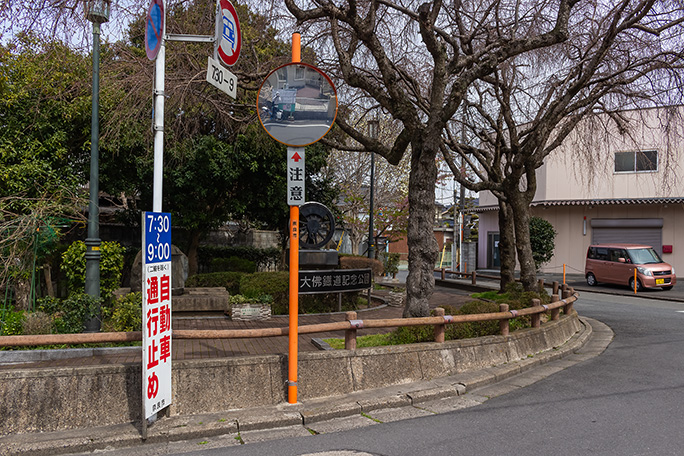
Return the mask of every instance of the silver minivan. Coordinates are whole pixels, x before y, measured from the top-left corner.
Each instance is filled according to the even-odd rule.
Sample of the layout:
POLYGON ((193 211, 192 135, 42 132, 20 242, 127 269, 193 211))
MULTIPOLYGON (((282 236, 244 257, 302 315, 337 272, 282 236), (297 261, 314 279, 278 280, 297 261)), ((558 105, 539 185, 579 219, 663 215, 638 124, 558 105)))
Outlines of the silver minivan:
POLYGON ((665 290, 671 289, 676 283, 675 269, 669 264, 664 262, 651 246, 635 244, 602 244, 588 246, 585 268, 585 275, 588 285, 593 286, 601 282, 622 285, 627 285, 633 289, 635 285, 635 268, 636 270, 636 289, 660 287, 665 290))

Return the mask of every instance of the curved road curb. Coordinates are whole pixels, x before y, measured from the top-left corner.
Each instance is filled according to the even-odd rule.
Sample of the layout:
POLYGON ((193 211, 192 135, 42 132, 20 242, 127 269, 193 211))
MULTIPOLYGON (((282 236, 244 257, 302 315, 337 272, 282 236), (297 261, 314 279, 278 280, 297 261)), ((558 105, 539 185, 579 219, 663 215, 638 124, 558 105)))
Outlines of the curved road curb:
MULTIPOLYGON (((594 319, 579 317, 583 328, 563 345, 524 360, 448 377, 350 394, 344 397, 309 400, 293 405, 289 404, 200 415, 169 417, 151 426, 148 431, 148 443, 168 444, 183 449, 181 441, 188 441, 186 451, 199 448, 193 439, 211 443, 209 438, 224 446, 290 437, 333 432, 381 423, 452 411, 481 404, 489 398, 512 392, 603 353, 612 340, 614 334, 608 326, 594 319)), ((138 425, 127 424, 112 426, 50 433, 11 435, 0 438, 0 455, 24 454, 39 455, 85 452, 106 449, 133 447, 142 444, 138 425)))

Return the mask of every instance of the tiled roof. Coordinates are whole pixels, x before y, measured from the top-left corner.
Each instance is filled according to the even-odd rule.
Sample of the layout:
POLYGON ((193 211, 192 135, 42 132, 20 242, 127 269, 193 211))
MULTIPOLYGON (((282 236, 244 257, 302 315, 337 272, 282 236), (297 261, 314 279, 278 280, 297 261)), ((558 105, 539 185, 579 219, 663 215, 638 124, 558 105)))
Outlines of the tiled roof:
MULTIPOLYGON (((626 205, 677 204, 684 203, 684 197, 671 197, 669 198, 630 198, 608 199, 594 199, 556 200, 534 201, 529 205, 532 207, 576 206, 626 205)), ((498 210, 498 205, 492 205, 490 206, 483 206, 471 209, 474 212, 485 212, 498 210)))

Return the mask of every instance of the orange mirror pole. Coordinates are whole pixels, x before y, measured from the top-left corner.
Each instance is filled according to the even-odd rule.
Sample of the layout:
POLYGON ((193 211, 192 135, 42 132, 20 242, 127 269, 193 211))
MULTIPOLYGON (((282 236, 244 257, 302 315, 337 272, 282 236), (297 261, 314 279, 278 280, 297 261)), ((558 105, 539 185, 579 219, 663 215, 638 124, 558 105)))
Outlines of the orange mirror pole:
MULTIPOLYGON (((288 338, 289 342, 288 359, 288 403, 293 404, 297 404, 298 350, 298 308, 299 268, 299 206, 290 206, 290 244, 289 273, 289 333, 288 338)), ((299 33, 295 32, 292 36, 292 61, 296 63, 301 61, 301 37, 299 33)))
POLYGON ((301 36, 299 32, 294 32, 292 36, 292 62, 297 63, 301 62, 301 36))
POLYGON ((298 333, 298 300, 299 250, 299 206, 290 206, 290 250, 289 267, 290 271, 289 276, 289 331, 288 338, 289 342, 288 361, 288 403, 293 404, 297 403, 298 333))

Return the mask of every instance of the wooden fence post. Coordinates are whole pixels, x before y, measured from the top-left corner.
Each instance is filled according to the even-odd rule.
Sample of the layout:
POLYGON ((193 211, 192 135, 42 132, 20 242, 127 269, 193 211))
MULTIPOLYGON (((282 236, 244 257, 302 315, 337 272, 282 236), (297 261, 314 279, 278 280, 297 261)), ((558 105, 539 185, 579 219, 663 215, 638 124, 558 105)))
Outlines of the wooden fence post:
MULTIPOLYGON (((564 314, 568 315, 572 312, 573 308, 573 304, 572 302, 567 304, 564 307, 564 314)), ((569 287, 566 292, 567 296, 565 296, 565 298, 569 298, 575 295, 575 293, 574 288, 570 287, 569 287)))
MULTIPOLYGON (((499 321, 501 335, 506 336, 510 335, 509 334, 509 320, 508 318, 504 318, 499 321)), ((509 305, 507 304, 500 304, 500 312, 508 312, 509 310, 509 305)))
MULTIPOLYGON (((434 341, 442 344, 445 340, 445 323, 443 322, 440 324, 434 324, 434 341)), ((437 306, 434 310, 434 315, 444 317, 445 315, 445 309, 437 306)))
POLYGON ((441 280, 445 280, 446 278, 446 270, 445 268, 441 268, 441 280))
POLYGON ((476 272, 474 269, 471 274, 471 283, 472 285, 476 285, 476 272))
POLYGON ((558 295, 559 293, 559 282, 557 281, 553 281, 553 293, 554 295, 558 295))
POLYGON ((544 291, 544 282, 545 282, 543 278, 538 280, 538 291, 541 295, 544 291))
MULTIPOLYGON (((551 320, 554 321, 559 320, 560 310, 560 308, 555 308, 551 310, 551 320)), ((558 302, 560 300, 559 296, 557 293, 553 294, 551 298, 551 302, 554 303, 558 302)))
MULTIPOLYGON (((531 314, 531 324, 532 328, 538 328, 540 327, 541 319, 541 313, 531 314)), ((540 300, 535 298, 535 299, 530 300, 532 301, 532 307, 536 307, 541 305, 541 301, 540 300)))
MULTIPOLYGON (((345 331, 345 350, 356 350, 356 334, 357 332, 355 327, 351 327, 345 331)), ((348 321, 352 321, 357 319, 357 313, 353 311, 349 311, 344 315, 346 315, 345 319, 348 321)))
MULTIPOLYGON (((572 309, 572 303, 566 303, 563 308, 563 311, 565 315, 569 315, 571 313, 572 309)), ((572 294, 570 290, 566 288, 566 289, 563 290, 563 295, 562 293, 563 299, 571 298, 572 294)))

